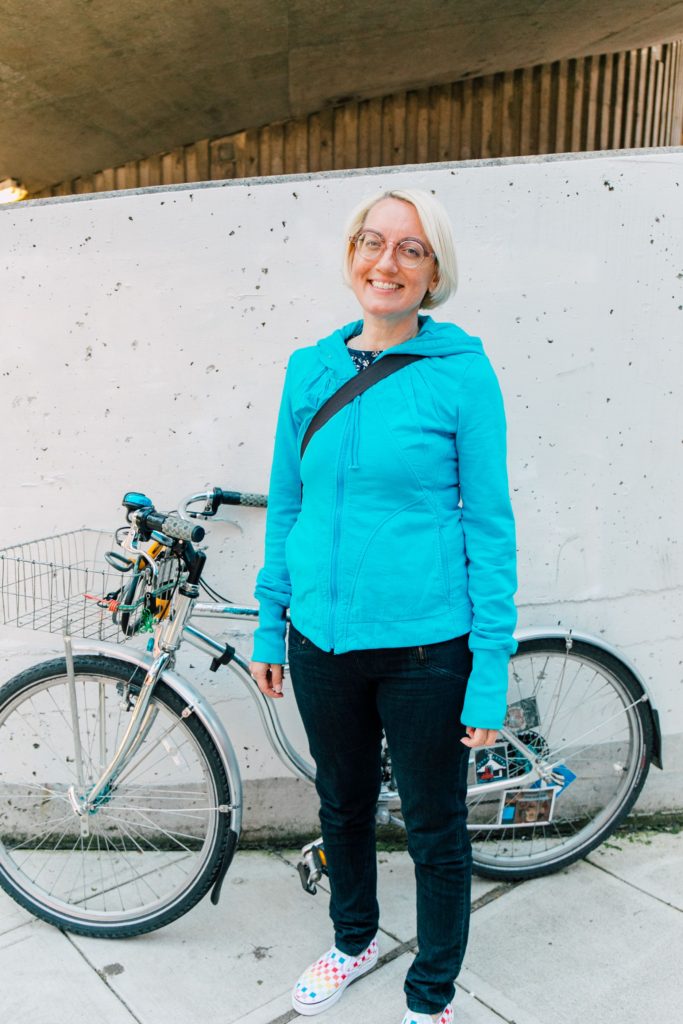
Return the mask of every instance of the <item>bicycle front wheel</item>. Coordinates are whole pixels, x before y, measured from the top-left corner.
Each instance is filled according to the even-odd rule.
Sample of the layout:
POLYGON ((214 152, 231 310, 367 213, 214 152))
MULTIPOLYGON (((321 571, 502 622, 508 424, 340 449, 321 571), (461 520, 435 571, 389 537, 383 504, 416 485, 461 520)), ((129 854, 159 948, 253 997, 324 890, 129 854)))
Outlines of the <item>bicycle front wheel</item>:
POLYGON ((185 914, 208 891, 219 872, 227 844, 236 838, 231 830, 231 787, 214 741, 183 700, 161 680, 156 683, 137 746, 116 781, 100 795, 91 811, 79 815, 78 807, 112 757, 126 729, 145 674, 138 666, 103 656, 75 656, 73 680, 69 681, 64 658, 35 665, 0 688, 0 749, 4 750, 0 779, 0 886, 33 914, 64 929, 93 936, 122 937, 154 930, 185 914))
POLYGON ((625 818, 643 787, 650 764, 653 737, 652 722, 643 692, 629 668, 607 651, 578 639, 568 647, 563 637, 522 640, 509 665, 508 726, 540 761, 555 772, 556 782, 551 787, 541 781, 530 787, 524 782, 532 763, 509 743, 496 744, 489 762, 487 751, 475 755, 471 767, 468 825, 471 832, 474 868, 478 875, 504 880, 531 878, 556 871, 579 859, 603 842, 625 818), (508 779, 505 789, 487 790, 487 780, 508 779))

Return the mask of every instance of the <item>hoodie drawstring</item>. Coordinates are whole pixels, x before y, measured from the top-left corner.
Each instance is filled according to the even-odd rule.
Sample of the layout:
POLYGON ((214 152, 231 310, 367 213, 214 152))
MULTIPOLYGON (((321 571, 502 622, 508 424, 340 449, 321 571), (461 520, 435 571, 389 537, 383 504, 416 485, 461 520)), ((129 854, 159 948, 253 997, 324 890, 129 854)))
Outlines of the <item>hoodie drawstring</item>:
POLYGON ((352 403, 351 414, 352 414, 351 431, 351 460, 349 466, 349 470, 357 470, 359 467, 358 461, 359 455, 359 438, 360 434, 359 417, 360 396, 356 396, 352 403))

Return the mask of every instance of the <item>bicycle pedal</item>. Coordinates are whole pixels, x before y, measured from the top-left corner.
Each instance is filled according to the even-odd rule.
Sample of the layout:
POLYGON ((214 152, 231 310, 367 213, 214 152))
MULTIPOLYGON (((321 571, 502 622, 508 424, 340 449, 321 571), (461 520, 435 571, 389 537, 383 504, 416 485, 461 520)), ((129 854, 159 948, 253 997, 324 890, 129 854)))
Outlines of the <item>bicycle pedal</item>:
POLYGON ((317 893, 317 886, 311 880, 311 871, 308 865, 301 860, 297 865, 297 870, 299 874, 300 880, 305 892, 314 895, 317 893))

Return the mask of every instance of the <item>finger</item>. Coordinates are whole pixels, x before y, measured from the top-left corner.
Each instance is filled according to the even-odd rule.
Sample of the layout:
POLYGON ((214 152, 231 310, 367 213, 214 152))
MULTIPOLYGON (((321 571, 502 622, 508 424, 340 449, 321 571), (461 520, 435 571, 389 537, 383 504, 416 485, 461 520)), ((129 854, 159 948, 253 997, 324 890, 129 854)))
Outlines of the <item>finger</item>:
POLYGON ((487 731, 482 729, 471 727, 466 727, 468 738, 462 737, 461 742, 469 748, 473 748, 486 745, 485 738, 487 734, 487 731))
POLYGON ((271 683, 271 689, 282 696, 283 684, 283 665, 271 665, 270 675, 271 683))

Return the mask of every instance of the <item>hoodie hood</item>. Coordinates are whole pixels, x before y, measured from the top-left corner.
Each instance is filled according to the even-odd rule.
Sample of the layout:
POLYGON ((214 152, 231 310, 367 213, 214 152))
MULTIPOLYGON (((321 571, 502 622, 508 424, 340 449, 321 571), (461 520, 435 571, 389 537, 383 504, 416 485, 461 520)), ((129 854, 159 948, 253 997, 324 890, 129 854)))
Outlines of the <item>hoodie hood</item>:
MULTIPOLYGON (((469 353, 485 353, 480 338, 470 335, 457 325, 446 322, 436 322, 428 315, 418 315, 418 335, 404 342, 386 349, 378 358, 382 358, 387 353, 407 353, 428 356, 446 356, 469 353)), ((321 360, 337 375, 347 378, 354 376, 355 369, 346 349, 347 341, 360 333, 363 325, 362 319, 346 324, 318 342, 317 346, 321 360)))

